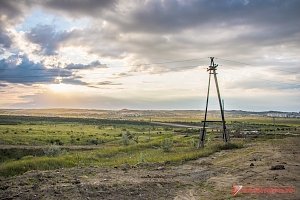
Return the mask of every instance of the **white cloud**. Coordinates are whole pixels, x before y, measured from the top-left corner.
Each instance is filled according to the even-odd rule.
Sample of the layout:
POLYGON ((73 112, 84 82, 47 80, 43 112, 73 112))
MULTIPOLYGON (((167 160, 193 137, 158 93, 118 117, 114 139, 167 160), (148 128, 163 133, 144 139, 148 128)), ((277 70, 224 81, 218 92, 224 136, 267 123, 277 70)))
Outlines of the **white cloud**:
MULTIPOLYGON (((220 2, 215 0, 192 1, 122 1, 96 0, 66 2, 55 0, 18 2, 13 0, 0 2, 1 19, 0 40, 0 57, 6 59, 11 55, 28 56, 29 62, 41 64, 45 69, 58 68, 71 71, 64 79, 65 84, 85 88, 92 102, 84 103, 81 97, 72 94, 76 101, 73 105, 77 107, 99 106, 126 107, 126 105, 138 108, 144 108, 153 103, 153 107, 192 108, 206 96, 207 79, 208 75, 204 68, 209 64, 209 56, 217 57, 215 61, 220 65, 218 71, 222 95, 238 106, 238 98, 242 107, 249 103, 245 96, 258 105, 266 103, 260 99, 270 97, 274 103, 266 104, 265 109, 276 109, 275 104, 283 102, 278 99, 282 94, 282 98, 296 109, 295 99, 299 99, 299 81, 300 75, 299 64, 300 42, 299 1, 224 1, 220 2), (107 103, 97 105, 97 97, 107 103), (166 62, 171 60, 184 62, 166 62), (46 20, 37 19, 40 16, 46 20), (197 57, 199 60, 189 60, 197 57)), ((41 106, 48 96, 56 95, 48 92, 27 97, 41 106)), ((0 84, 5 85, 8 81, 7 74, 2 73, 0 84)), ((48 84, 49 80, 45 82, 33 78, 31 84, 41 83, 48 84)), ((54 100, 46 106, 60 104, 54 100)), ((1 87, 8 94, 7 87, 1 87)), ((256 106, 260 110, 263 106, 256 106)))

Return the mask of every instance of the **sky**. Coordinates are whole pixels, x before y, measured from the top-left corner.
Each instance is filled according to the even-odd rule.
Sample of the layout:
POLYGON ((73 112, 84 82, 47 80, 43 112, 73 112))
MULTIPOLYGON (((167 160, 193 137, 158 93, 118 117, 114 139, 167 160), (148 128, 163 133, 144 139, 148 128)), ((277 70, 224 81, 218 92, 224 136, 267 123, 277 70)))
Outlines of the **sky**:
MULTIPOLYGON (((208 78, 207 68, 210 64, 209 57, 213 57, 216 64, 221 95, 224 100, 226 110, 266 111, 271 110, 300 112, 300 0, 167 0, 45 0, 0 0, 0 108, 78 108, 101 109, 205 109, 208 78)), ((211 84, 209 109, 218 109, 215 84, 211 84)))

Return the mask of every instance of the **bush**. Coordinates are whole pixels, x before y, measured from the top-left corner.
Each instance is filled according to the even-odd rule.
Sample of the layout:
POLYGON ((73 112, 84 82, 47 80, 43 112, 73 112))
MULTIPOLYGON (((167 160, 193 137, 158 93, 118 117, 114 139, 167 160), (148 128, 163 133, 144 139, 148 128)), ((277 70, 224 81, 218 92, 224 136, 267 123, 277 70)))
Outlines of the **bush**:
POLYGON ((87 144, 96 145, 103 143, 103 141, 98 139, 89 139, 91 140, 87 140, 87 144))
POLYGON ((63 145, 64 143, 59 139, 51 139, 50 142, 52 145, 56 145, 54 144, 59 145, 63 145))
POLYGON ((190 143, 193 148, 197 147, 198 143, 193 137, 190 141, 190 143))
POLYGON ((170 138, 166 138, 162 141, 161 148, 162 148, 164 152, 170 152, 173 146, 173 142, 170 138))
POLYGON ((164 131, 172 131, 173 129, 169 127, 164 127, 164 131))
POLYGON ((141 152, 140 154, 138 163, 145 163, 145 157, 144 153, 141 152))
POLYGON ((47 156, 57 156, 63 154, 65 151, 61 149, 61 147, 57 145, 52 145, 48 146, 45 150, 44 148, 44 154, 47 156))
POLYGON ((220 145, 219 144, 217 148, 220 150, 227 150, 234 149, 238 149, 243 147, 243 144, 231 143, 225 143, 227 144, 220 145))
POLYGON ((135 134, 131 134, 130 131, 126 131, 126 135, 127 135, 129 140, 133 139, 134 135, 135 134))
POLYGON ((129 139, 127 133, 123 133, 122 136, 121 140, 123 145, 127 145, 125 146, 129 145, 129 139))

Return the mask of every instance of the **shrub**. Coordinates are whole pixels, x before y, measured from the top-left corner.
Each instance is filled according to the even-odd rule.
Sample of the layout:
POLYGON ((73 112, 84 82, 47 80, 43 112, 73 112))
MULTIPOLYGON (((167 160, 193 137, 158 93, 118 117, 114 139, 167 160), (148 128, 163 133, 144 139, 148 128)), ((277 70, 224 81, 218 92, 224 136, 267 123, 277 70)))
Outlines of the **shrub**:
POLYGON ((49 146, 48 147, 44 149, 44 154, 47 156, 56 156, 60 155, 66 151, 62 150, 60 146, 56 145, 51 145, 49 146))
POLYGON ((70 141, 71 144, 75 144, 75 139, 72 137, 70 141))
POLYGON ((170 138, 166 138, 162 141, 161 148, 162 148, 164 152, 170 152, 173 146, 173 142, 170 138))
POLYGON ((193 148, 197 147, 198 143, 193 137, 190 141, 190 143, 193 148))
POLYGON ((87 144, 96 145, 103 143, 103 141, 98 139, 89 139, 91 140, 87 140, 87 144))
POLYGON ((126 135, 127 135, 129 140, 133 139, 134 135, 129 132, 131 131, 126 131, 126 135))
POLYGON ((127 133, 123 133, 122 136, 121 140, 123 145, 129 145, 129 139, 127 133))
POLYGON ((243 144, 231 143, 225 143, 227 144, 220 145, 219 144, 217 148, 220 150, 227 150, 234 149, 238 149, 243 147, 243 144))
POLYGON ((145 163, 145 157, 144 153, 141 152, 140 154, 138 163, 145 163))
POLYGON ((50 142, 52 145, 56 145, 54 144, 59 145, 63 145, 64 143, 59 139, 51 139, 50 142))
POLYGON ((134 142, 139 143, 139 136, 135 136, 133 139, 133 141, 136 141, 134 142))
POLYGON ((164 131, 172 131, 173 129, 169 127, 164 127, 164 131))

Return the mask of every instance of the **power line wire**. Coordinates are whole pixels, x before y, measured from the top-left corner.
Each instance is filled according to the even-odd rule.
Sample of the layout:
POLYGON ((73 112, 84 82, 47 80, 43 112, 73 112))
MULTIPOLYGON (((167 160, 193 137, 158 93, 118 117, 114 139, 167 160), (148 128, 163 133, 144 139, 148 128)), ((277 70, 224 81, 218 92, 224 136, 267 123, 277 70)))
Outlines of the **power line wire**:
MULTIPOLYGON (((229 62, 241 64, 248 66, 252 66, 257 67, 257 65, 247 63, 243 62, 237 61, 226 59, 221 58, 217 57, 217 59, 218 59, 229 62)), ((298 72, 294 71, 286 70, 277 69, 275 70, 284 72, 293 73, 299 73, 300 71, 296 71, 298 72)))
MULTIPOLYGON (((48 74, 49 73, 58 73, 57 68, 46 68, 44 69, 29 69, 32 70, 44 70, 47 74, 45 75, 27 75, 19 76, 21 75, 15 76, 5 77, 5 79, 11 80, 23 78, 52 78, 54 79, 59 77, 64 78, 77 78, 72 76, 74 76, 74 74, 67 75, 63 75, 55 76, 55 74, 48 74)), ((147 63, 135 65, 128 65, 131 66, 138 66, 145 65, 150 66, 148 65, 164 64, 182 62, 186 62, 206 59, 208 58, 197 58, 193 59, 178 60, 162 62, 152 63, 147 63)), ((218 56, 217 60, 218 59, 225 61, 237 63, 249 66, 255 66, 255 65, 243 62, 226 59, 220 58, 218 56)), ((279 83, 292 85, 293 84, 289 83, 279 81, 275 81, 264 79, 259 78, 255 77, 258 79, 275 83, 279 83)), ((187 67, 197 67, 200 65, 193 65, 191 66, 183 66, 173 67, 172 70, 187 67)), ((291 80, 289 80, 287 81, 299 83, 299 81, 291 80)), ((92 73, 95 74, 104 74, 102 73, 92 73)), ((62 68, 59 70, 63 70, 66 68, 62 68)), ((77 71, 72 72, 75 73, 79 71, 77 71)), ((280 70, 283 71, 285 70, 280 70)), ((254 73, 256 72, 251 72, 254 73)), ((260 73, 255 73, 258 74, 260 73)))
MULTIPOLYGON (((147 66, 152 65, 165 64, 176 63, 183 62, 198 61, 203 60, 208 58, 206 57, 201 58, 187 59, 181 60, 177 60, 161 62, 147 63, 143 63, 132 65, 123 65, 127 67, 141 66, 145 65, 147 66)), ((63 69, 68 70, 76 70, 76 69, 61 68, 38 68, 36 69, 29 69, 32 70, 59 70, 57 69, 65 70, 63 69)), ((103 65, 115 67, 118 65, 102 64, 100 65, 103 65)), ((0 68, 0 70, 5 70, 7 69, 0 68)), ((83 71, 86 68, 82 68, 83 71)), ((81 69, 77 69, 78 70, 80 70, 81 69)), ((101 69, 100 67, 99 69, 101 69)))
POLYGON ((197 61, 206 59, 209 57, 203 57, 203 58, 187 59, 183 60, 179 60, 169 61, 164 62, 148 63, 144 63, 133 65, 128 65, 127 67, 137 66, 146 65, 146 66, 151 65, 164 64, 175 63, 182 62, 197 61))
MULTIPOLYGON (((39 75, 17 75, 9 76, 5 77, 5 79, 10 78, 8 79, 12 78, 16 78, 16 79, 20 78, 33 77, 31 78, 38 77, 42 77, 40 78, 47 77, 52 77, 54 78, 59 77, 63 77, 61 78, 66 77, 66 78, 68 77, 77 76, 74 74, 64 74, 56 75, 55 73, 51 74, 53 72, 45 72, 43 76, 43 74, 39 75)), ((179 69, 190 68, 195 67, 199 67, 199 65, 190 65, 186 66, 180 66, 169 68, 167 68, 171 70, 170 71, 174 70, 179 69)), ((98 73, 93 73, 93 75, 96 74, 104 74, 100 72, 98 73)), ((165 71, 168 72, 169 72, 169 71, 165 71)), ((130 72, 133 73, 135 72, 130 72)), ((176 72, 175 70, 174 72, 176 72)))

